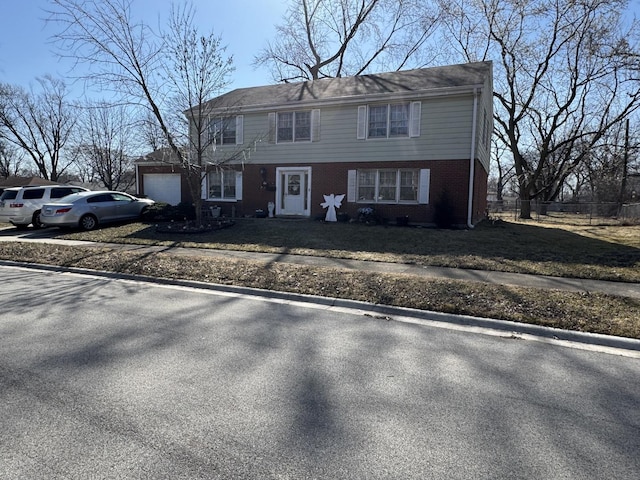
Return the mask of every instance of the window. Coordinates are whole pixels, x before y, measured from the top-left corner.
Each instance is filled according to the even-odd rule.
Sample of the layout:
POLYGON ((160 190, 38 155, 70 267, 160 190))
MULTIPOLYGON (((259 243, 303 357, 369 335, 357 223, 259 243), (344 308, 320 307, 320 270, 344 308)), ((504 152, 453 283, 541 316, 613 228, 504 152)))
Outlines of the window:
POLYGON ((409 120, 409 104, 403 104, 399 105, 389 105, 389 136, 408 136, 409 128, 408 130, 409 120))
POLYGON ((371 106, 369 108, 368 137, 373 138, 380 137, 384 138, 394 136, 408 136, 409 132, 409 104, 394 104, 393 105, 371 106))
POLYGON ((93 196, 87 198, 86 202, 89 203, 96 203, 109 202, 113 201, 113 198, 111 194, 106 193, 104 194, 100 194, 93 196))
POLYGON ((374 203, 417 203, 424 204, 428 203, 430 170, 426 169, 364 169, 349 171, 347 202, 374 203))
POLYGON ((357 139, 376 138, 407 137, 420 137, 421 109, 421 101, 416 101, 409 103, 390 104, 382 105, 364 105, 358 106, 357 139))
POLYGON ((237 122, 236 117, 227 117, 223 118, 216 118, 211 120, 209 124, 209 137, 208 142, 217 145, 236 144, 237 122))
POLYGON ((237 200, 236 189, 236 172, 232 170, 216 170, 208 173, 208 199, 229 200, 237 200))
POLYGON ((277 142, 292 142, 294 138, 294 132, 293 121, 294 113, 290 112, 286 113, 278 113, 277 142))
POLYGON ((57 188, 52 188, 50 194, 50 198, 54 199, 55 198, 61 198, 68 195, 82 191, 84 190, 76 188, 70 187, 55 187, 57 188))
POLYGON ((30 199, 39 199, 43 198, 45 189, 25 189, 23 192, 23 200, 30 199))
POLYGON ((286 142, 311 141, 311 111, 297 111, 295 112, 282 112, 277 114, 277 143, 286 142))
POLYGON ((387 137, 387 105, 383 106, 373 106, 369 108, 369 123, 368 127, 369 137, 387 137))
POLYGON ((311 114, 310 110, 305 112, 295 112, 295 141, 309 141, 311 138, 311 114))
POLYGON ((400 170, 399 199, 401 201, 417 201, 418 197, 419 177, 417 170, 400 170))
POLYGON ((376 196, 375 192, 376 188, 376 170, 358 170, 358 200, 375 201, 376 196))

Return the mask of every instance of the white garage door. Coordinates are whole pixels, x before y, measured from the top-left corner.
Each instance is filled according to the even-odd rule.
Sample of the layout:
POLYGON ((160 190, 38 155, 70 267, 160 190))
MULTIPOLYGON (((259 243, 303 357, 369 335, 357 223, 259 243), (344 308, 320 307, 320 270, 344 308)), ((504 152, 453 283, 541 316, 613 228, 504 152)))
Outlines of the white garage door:
POLYGON ((173 205, 179 204, 181 200, 181 179, 180 174, 144 174, 143 178, 144 184, 144 192, 146 196, 158 202, 164 202, 173 205))

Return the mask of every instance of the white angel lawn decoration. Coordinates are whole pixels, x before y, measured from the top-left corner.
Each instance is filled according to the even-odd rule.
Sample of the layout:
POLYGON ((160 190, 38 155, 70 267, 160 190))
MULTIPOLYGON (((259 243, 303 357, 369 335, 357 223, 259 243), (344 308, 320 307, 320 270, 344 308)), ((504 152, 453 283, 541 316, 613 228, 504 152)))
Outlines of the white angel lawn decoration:
POLYGON ((321 203, 322 208, 327 208, 327 212, 326 214, 325 221, 330 222, 337 222, 336 208, 340 208, 341 203, 345 196, 345 194, 337 195, 331 194, 329 195, 323 195, 325 202, 321 203))

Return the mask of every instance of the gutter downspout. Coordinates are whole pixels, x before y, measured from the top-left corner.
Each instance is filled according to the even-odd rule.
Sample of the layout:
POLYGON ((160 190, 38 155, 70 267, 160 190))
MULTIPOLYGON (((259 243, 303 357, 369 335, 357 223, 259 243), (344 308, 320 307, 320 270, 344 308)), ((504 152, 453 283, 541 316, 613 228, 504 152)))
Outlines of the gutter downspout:
POLYGON ((472 137, 471 141, 470 164, 468 199, 467 227, 473 230, 474 226, 472 222, 473 216, 473 199, 474 189, 475 167, 476 141, 477 119, 477 115, 478 99, 479 93, 477 88, 474 88, 473 118, 472 121, 472 137))

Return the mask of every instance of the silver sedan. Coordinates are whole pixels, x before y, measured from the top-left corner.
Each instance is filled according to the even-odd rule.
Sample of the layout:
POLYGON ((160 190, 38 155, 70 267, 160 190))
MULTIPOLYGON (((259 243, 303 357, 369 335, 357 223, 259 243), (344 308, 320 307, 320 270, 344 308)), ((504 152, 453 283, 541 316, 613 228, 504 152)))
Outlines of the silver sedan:
POLYGON ((110 222, 136 219, 140 218, 144 211, 156 202, 149 199, 135 197, 125 193, 112 191, 88 191, 69 195, 54 203, 48 203, 42 207, 40 217, 42 222, 45 226, 70 227, 78 227, 84 230, 93 230, 99 225, 110 222))

